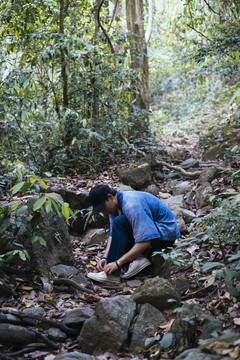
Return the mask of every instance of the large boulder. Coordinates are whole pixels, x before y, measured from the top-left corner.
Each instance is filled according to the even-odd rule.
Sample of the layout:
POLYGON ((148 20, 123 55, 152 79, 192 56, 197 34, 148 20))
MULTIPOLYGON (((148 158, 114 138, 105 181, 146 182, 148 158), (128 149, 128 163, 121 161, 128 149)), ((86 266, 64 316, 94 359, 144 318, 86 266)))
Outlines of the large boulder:
POLYGON ((202 159, 203 161, 214 160, 222 160, 224 159, 227 152, 231 153, 231 149, 233 149, 235 145, 239 145, 240 137, 240 135, 237 135, 236 137, 228 139, 222 142, 217 144, 210 148, 203 154, 202 159))
POLYGON ((7 323, 0 323, 0 342, 3 344, 8 344, 15 345, 13 344, 25 345, 36 342, 37 338, 36 334, 32 331, 24 327, 19 325, 15 325, 7 323))
POLYGON ((181 163, 180 162, 180 167, 181 167, 186 170, 192 168, 198 168, 199 166, 199 161, 193 158, 190 158, 186 160, 181 163))
POLYGON ((172 192, 173 196, 184 194, 185 194, 191 190, 192 189, 192 185, 190 181, 185 181, 171 180, 166 186, 166 188, 172 192))
POLYGON ((147 339, 154 336, 156 331, 159 329, 159 325, 166 321, 165 315, 161 313, 158 309, 149 304, 145 304, 141 306, 139 315, 134 325, 132 334, 131 343, 129 348, 130 352, 134 352, 137 347, 144 349, 145 347, 145 343, 147 339))
POLYGON ((42 222, 39 226, 39 234, 45 239, 46 243, 46 247, 41 247, 36 253, 34 257, 34 262, 36 267, 41 267, 49 269, 55 265, 60 264, 71 265, 74 263, 74 259, 72 249, 72 245, 69 234, 68 230, 68 226, 64 217, 54 216, 50 216, 42 222))
POLYGON ((131 186, 134 189, 140 189, 149 185, 151 181, 151 168, 149 164, 145 163, 141 164, 137 166, 129 169, 119 168, 117 170, 117 174, 119 177, 123 184, 131 186))
POLYGON ((82 351, 92 354, 102 354, 106 352, 111 352, 115 354, 122 351, 126 351, 130 325, 132 324, 136 311, 136 304, 132 299, 127 296, 117 296, 113 298, 105 298, 100 300, 96 307, 95 314, 88 320, 84 323, 79 338, 79 346, 82 351))
POLYGON ((139 304, 144 304, 148 303, 152 305, 158 309, 162 311, 170 308, 174 306, 180 299, 179 295, 169 281, 163 278, 157 277, 150 279, 146 280, 143 285, 142 285, 135 290, 131 298, 139 304), (177 302, 169 302, 168 299, 175 299, 177 302))

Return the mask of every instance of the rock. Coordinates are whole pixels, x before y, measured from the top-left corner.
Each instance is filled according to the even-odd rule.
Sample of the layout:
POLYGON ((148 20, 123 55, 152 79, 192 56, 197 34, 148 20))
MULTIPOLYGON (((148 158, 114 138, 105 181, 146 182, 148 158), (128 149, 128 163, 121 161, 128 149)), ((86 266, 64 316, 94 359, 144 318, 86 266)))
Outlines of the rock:
POLYGON ((205 215, 209 213, 212 208, 211 206, 205 206, 202 208, 197 210, 196 216, 199 217, 205 216, 205 215))
POLYGON ((174 299, 180 302, 180 298, 176 291, 169 281, 163 278, 155 277, 156 278, 146 280, 143 285, 137 288, 132 295, 132 299, 139 304, 144 304, 148 303, 154 306, 160 310, 165 310, 170 308, 176 305, 176 302, 168 302, 168 299, 174 299))
POLYGON ((179 195, 183 194, 183 195, 190 191, 192 189, 192 185, 190 181, 184 181, 172 180, 167 184, 166 188, 172 192, 173 196, 179 195))
POLYGON ((61 263, 68 265, 72 265, 74 261, 72 250, 72 246, 68 230, 68 226, 64 217, 54 216, 55 217, 48 216, 39 226, 39 231, 40 235, 46 240, 47 245, 37 252, 34 258, 34 262, 37 268, 41 267, 49 269, 53 266, 61 263))
POLYGON ((164 172, 156 170, 153 175, 154 175, 154 177, 158 180, 172 179, 179 178, 180 176, 178 172, 169 172, 171 171, 164 172))
POLYGON ((175 287, 176 291, 181 295, 185 293, 190 287, 190 281, 188 279, 184 278, 178 278, 176 279, 172 282, 174 287, 175 287))
POLYGON ((183 208, 179 208, 181 209, 179 210, 183 219, 186 224, 190 223, 192 220, 196 218, 196 215, 191 211, 183 208))
POLYGON ((78 327, 80 328, 86 320, 90 319, 94 314, 94 310, 89 306, 85 306, 84 308, 76 309, 67 311, 63 319, 63 323, 68 326, 73 327, 78 327))
POLYGON ((195 349, 190 349, 186 350, 181 354, 174 359, 177 360, 218 360, 231 360, 231 358, 226 356, 218 355, 214 355, 209 353, 205 353, 201 352, 198 348, 193 348, 195 349))
POLYGON ((95 314, 88 320, 84 323, 79 338, 79 346, 81 350, 91 354, 102 354, 106 352, 111 352, 115 354, 119 352, 126 351, 126 348, 128 336, 128 330, 134 318, 136 310, 136 304, 132 299, 127 296, 117 296, 113 298, 105 298, 100 300, 97 304, 95 314))
POLYGON ((52 274, 54 274, 58 275, 60 277, 72 277, 74 275, 78 274, 79 271, 74 267, 61 264, 53 266, 50 270, 52 274))
POLYGON ((194 203, 195 192, 191 191, 191 192, 186 193, 185 198, 184 198, 187 205, 193 205, 194 203))
POLYGON ((135 348, 138 347, 144 349, 147 338, 154 336, 156 331, 159 329, 159 325, 164 323, 166 321, 166 317, 158 310, 150 304, 145 304, 141 306, 139 315, 134 325, 132 334, 131 343, 129 349, 130 352, 134 352, 135 348))
POLYGON ((195 205, 197 209, 203 208, 204 206, 208 205, 208 202, 209 198, 212 194, 213 193, 213 189, 210 183, 206 183, 202 185, 197 189, 195 196, 195 205))
POLYGON ((162 200, 169 208, 172 211, 177 208, 187 208, 187 206, 184 199, 183 195, 177 195, 179 196, 174 196, 170 198, 162 200))
POLYGON ((186 337, 189 344, 194 344, 198 341, 197 336, 201 339, 208 339, 214 331, 221 331, 222 327, 223 327, 222 322, 212 315, 209 311, 203 310, 200 306, 193 304, 185 304, 181 310, 181 312, 178 312, 177 317, 171 328, 171 331, 174 335, 174 344, 177 344, 184 337, 186 337))
POLYGON ((37 315, 44 316, 45 312, 43 308, 39 306, 34 306, 36 307, 32 307, 23 309, 23 313, 30 315, 37 315))
POLYGON ((169 276, 171 271, 173 267, 173 264, 171 260, 170 259, 166 261, 161 254, 153 253, 150 260, 152 264, 152 266, 149 270, 149 273, 154 276, 170 277, 169 276))
POLYGON ((202 172, 198 179, 198 183, 200 184, 209 183, 216 178, 217 178, 219 171, 216 167, 211 167, 202 171, 202 172))
POLYGON ((175 214, 176 222, 177 224, 181 235, 185 234, 189 231, 187 231, 187 227, 185 223, 181 213, 180 208, 179 208, 175 210, 173 210, 174 216, 175 214))
POLYGON ((89 228, 108 228, 109 226, 109 220, 108 216, 103 216, 99 214, 95 215, 92 218, 91 216, 87 222, 86 218, 84 216, 90 211, 89 207, 88 209, 85 209, 77 214, 77 218, 76 219, 71 221, 70 231, 74 233, 77 233, 82 234, 89 228))
POLYGON ((9 297, 13 295, 14 295, 14 293, 10 285, 7 284, 1 280, 0 283, 0 292, 1 296, 4 296, 9 297))
POLYGON ((28 344, 37 342, 37 337, 35 333, 22 326, 18 325, 15 325, 7 323, 0 323, 0 343, 13 345, 14 344, 26 345, 28 344))
POLYGON ((100 229, 89 229, 85 232, 83 236, 82 241, 84 244, 89 245, 98 244, 102 242, 108 238, 108 233, 107 235, 106 229, 102 228, 100 229))
POLYGON ((132 168, 128 169, 118 168, 117 170, 117 174, 122 182, 126 185, 130 185, 132 188, 136 189, 140 189, 144 187, 149 185, 151 180, 151 168, 149 164, 145 163, 144 163, 132 168))
POLYGON ((62 342, 66 340, 67 339, 67 335, 61 330, 58 328, 50 328, 49 330, 48 328, 47 334, 48 336, 51 340, 56 341, 62 342))
POLYGON ((80 191, 74 191, 66 189, 56 189, 51 188, 49 191, 57 193, 61 195, 64 201, 65 202, 69 203, 70 208, 73 210, 79 210, 88 208, 90 205, 89 199, 88 198, 89 192, 85 190, 78 192, 80 191))
POLYGON ((151 193, 152 195, 156 196, 158 195, 160 190, 155 184, 152 184, 148 186, 145 190, 145 192, 151 193))
POLYGON ((95 358, 94 356, 87 354, 75 351, 73 352, 69 352, 65 354, 58 355, 53 359, 56 360, 94 360, 95 358))
POLYGON ((118 183, 117 190, 122 192, 125 191, 134 191, 134 190, 131 186, 125 185, 121 183, 119 185, 118 183))
POLYGON ((186 160, 181 163, 180 164, 179 166, 186 170, 190 168, 197 168, 199 165, 199 161, 193 158, 190 158, 186 160))
POLYGON ((231 150, 235 145, 239 145, 240 136, 238 134, 236 137, 222 142, 214 146, 209 149, 203 154, 202 159, 203 161, 224 159, 227 152, 231 152, 231 150))

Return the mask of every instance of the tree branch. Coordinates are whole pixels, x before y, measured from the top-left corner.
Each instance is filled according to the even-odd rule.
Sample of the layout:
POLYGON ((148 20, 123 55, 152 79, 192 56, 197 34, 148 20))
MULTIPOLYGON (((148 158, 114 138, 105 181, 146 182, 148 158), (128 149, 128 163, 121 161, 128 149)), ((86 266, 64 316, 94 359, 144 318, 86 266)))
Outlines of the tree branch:
POLYGON ((116 53, 115 52, 110 39, 107 33, 102 25, 100 21, 100 11, 103 4, 104 0, 102 0, 97 11, 97 18, 99 27, 101 28, 107 40, 110 47, 112 53, 116 53))
POLYGON ((76 282, 73 280, 65 278, 54 278, 53 281, 55 285, 64 285, 71 286, 77 289, 90 294, 94 295, 95 293, 95 292, 91 290, 84 287, 85 286, 80 285, 76 282))
POLYGON ((216 12, 210 5, 206 0, 203 0, 210 10, 219 16, 220 16, 220 13, 216 12))
POLYGON ((211 39, 206 36, 201 32, 197 30, 192 26, 188 24, 186 24, 187 26, 193 30, 198 33, 209 41, 211 41, 211 39))
POLYGON ((115 4, 112 17, 111 20, 111 21, 107 30, 108 33, 109 31, 110 30, 115 16, 118 3, 118 0, 116 0, 115 3, 115 4))

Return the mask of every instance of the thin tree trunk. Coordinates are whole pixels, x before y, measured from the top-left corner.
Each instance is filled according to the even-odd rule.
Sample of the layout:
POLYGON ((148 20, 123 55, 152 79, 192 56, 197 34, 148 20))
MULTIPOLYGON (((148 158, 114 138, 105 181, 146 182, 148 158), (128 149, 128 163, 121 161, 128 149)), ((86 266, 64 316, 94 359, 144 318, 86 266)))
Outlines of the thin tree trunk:
MULTIPOLYGON (((143 0, 126 0, 126 7, 127 27, 133 39, 130 41, 131 63, 131 68, 141 74, 140 92, 134 92, 133 96, 136 101, 136 105, 141 108, 148 111, 149 107, 149 89, 148 82, 149 80, 148 65, 147 46, 145 38, 144 22, 143 9, 143 0)), ((148 120, 146 116, 141 120, 141 124, 136 124, 136 126, 142 132, 148 132, 148 120)))
MULTIPOLYGON (((61 51, 61 70, 63 93, 63 107, 66 108, 68 107, 68 79, 66 69, 66 65, 65 56, 63 51, 61 51)), ((60 13, 59 30, 62 35, 64 35, 64 23, 65 13, 67 9, 68 5, 67 4, 65 8, 65 2, 64 0, 60 0, 60 13)))

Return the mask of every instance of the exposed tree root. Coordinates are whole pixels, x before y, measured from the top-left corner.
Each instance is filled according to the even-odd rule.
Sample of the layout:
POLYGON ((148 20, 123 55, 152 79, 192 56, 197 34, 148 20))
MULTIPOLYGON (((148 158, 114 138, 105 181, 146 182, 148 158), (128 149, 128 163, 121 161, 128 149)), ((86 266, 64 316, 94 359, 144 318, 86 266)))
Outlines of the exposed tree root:
MULTIPOLYGON (((163 161, 157 160, 156 159, 156 164, 159 165, 164 166, 172 170, 174 170, 178 171, 183 175, 191 178, 195 178, 199 176, 202 172, 203 171, 188 172, 179 166, 177 166, 171 165, 163 161)), ((127 146, 132 149, 136 152, 144 156, 148 156, 147 155, 144 151, 138 149, 132 144, 130 144, 126 137, 121 133, 120 132, 120 136, 127 146)))
POLYGON ((86 293, 88 293, 93 295, 96 293, 92 290, 88 289, 83 286, 79 284, 73 280, 66 278, 54 278, 53 281, 54 284, 57 285, 64 285, 71 286, 86 293))

